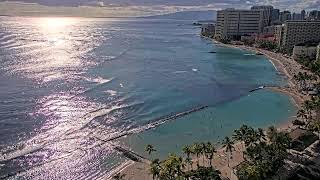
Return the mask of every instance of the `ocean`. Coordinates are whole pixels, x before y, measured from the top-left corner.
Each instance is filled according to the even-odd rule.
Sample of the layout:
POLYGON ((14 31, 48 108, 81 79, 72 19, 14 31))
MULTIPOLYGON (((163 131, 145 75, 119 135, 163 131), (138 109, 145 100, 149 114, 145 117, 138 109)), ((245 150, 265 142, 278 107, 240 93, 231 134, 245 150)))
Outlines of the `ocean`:
POLYGON ((257 127, 264 127, 280 124, 295 115, 296 109, 290 98, 284 94, 263 90, 253 92, 249 91, 262 85, 271 85, 284 86, 287 82, 284 76, 278 74, 272 64, 263 56, 258 56, 251 52, 223 47, 199 36, 200 29, 187 20, 140 18, 108 18, 104 19, 68 18, 42 18, 0 17, 0 178, 17 179, 103 179, 111 176, 115 169, 128 160, 115 150, 116 145, 127 148, 145 156, 144 148, 146 144, 152 144, 159 151, 154 155, 163 158, 170 152, 179 153, 183 145, 201 141, 210 141, 217 144, 224 136, 232 135, 233 129, 245 124, 257 127), (202 106, 207 108, 164 122, 162 117, 170 116, 202 106))

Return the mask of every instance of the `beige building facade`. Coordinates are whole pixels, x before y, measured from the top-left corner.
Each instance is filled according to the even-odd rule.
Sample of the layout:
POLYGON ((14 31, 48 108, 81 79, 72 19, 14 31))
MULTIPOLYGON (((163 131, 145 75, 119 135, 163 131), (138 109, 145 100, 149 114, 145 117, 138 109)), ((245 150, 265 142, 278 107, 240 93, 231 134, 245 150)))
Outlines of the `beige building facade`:
POLYGON ((232 9, 228 9, 222 10, 217 12, 217 22, 216 26, 215 37, 219 39, 240 39, 241 36, 249 36, 261 33, 263 29, 263 11, 261 10, 238 10, 231 8, 232 9))
POLYGON ((286 52, 291 52, 294 46, 298 44, 309 42, 319 42, 320 40, 320 21, 287 21, 282 28, 282 29, 277 32, 277 36, 281 37, 279 41, 278 40, 278 45, 284 49, 282 50, 288 51, 286 52))

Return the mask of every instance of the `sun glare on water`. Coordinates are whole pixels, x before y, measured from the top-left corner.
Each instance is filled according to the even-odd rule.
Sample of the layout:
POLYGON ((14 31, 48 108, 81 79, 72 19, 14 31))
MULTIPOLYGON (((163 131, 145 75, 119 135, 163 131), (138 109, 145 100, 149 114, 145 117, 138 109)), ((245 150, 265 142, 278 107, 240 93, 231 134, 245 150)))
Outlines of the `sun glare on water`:
POLYGON ((40 30, 47 38, 50 42, 61 43, 61 41, 65 36, 67 31, 70 31, 71 26, 75 24, 76 22, 74 19, 70 18, 42 18, 37 21, 37 24, 40 30))
POLYGON ((76 18, 72 18, 56 17, 58 18, 50 17, 45 18, 37 18, 34 22, 35 29, 38 31, 39 38, 42 39, 43 48, 45 48, 46 57, 40 59, 36 57, 40 62, 35 68, 48 70, 50 73, 41 79, 45 82, 62 78, 68 74, 65 70, 67 69, 79 67, 81 64, 81 60, 76 56, 79 52, 76 46, 78 45, 74 38, 78 32, 77 31, 77 25, 80 21, 76 18))
POLYGON ((46 29, 50 31, 60 30, 68 26, 76 23, 76 20, 73 18, 59 18, 50 17, 46 18, 39 18, 37 22, 39 25, 46 29))

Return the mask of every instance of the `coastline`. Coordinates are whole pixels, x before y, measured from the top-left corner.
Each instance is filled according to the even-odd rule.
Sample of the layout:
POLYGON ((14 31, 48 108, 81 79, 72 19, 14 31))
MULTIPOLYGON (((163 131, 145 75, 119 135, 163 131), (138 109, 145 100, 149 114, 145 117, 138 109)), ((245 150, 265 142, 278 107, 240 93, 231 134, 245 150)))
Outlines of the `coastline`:
MULTIPOLYGON (((255 53, 262 53, 273 65, 276 70, 281 74, 287 77, 288 86, 282 87, 266 87, 266 89, 277 92, 285 94, 290 97, 293 103, 297 108, 301 107, 304 101, 308 99, 308 96, 300 94, 298 90, 297 85, 293 78, 295 72, 302 71, 301 66, 291 58, 284 57, 283 55, 265 50, 247 46, 241 45, 237 45, 223 44, 219 42, 214 41, 218 46, 222 46, 232 48, 236 48, 244 50, 251 51, 255 53)), ((243 160, 243 150, 244 145, 241 143, 236 143, 235 145, 236 149, 233 153, 233 157, 230 161, 230 167, 228 167, 227 162, 227 155, 223 148, 218 148, 213 160, 214 167, 220 171, 222 176, 230 179, 231 180, 237 180, 237 178, 233 172, 233 167, 239 165, 243 160)), ((121 168, 120 173, 125 175, 124 179, 129 180, 151 180, 152 176, 149 172, 149 162, 135 162, 131 161, 131 162, 121 168)), ((295 117, 289 117, 286 122, 277 125, 277 129, 284 131, 291 131, 293 127, 292 121, 293 121, 295 117)), ((198 159, 202 165, 201 157, 197 158, 193 156, 194 165, 198 159)))
POLYGON ((292 98, 292 100, 298 109, 299 108, 300 108, 305 100, 307 100, 310 98, 306 95, 302 95, 299 91, 296 83, 294 79, 294 76, 295 72, 303 71, 302 66, 292 59, 290 58, 284 57, 283 55, 266 50, 258 48, 246 46, 244 45, 237 45, 225 44, 218 42, 214 40, 214 41, 218 46, 222 46, 231 48, 235 48, 243 50, 251 51, 255 53, 260 53, 264 55, 271 63, 278 72, 282 75, 286 76, 288 82, 288 86, 282 87, 275 86, 271 87, 266 87, 266 89, 268 89, 272 91, 279 92, 287 95, 292 98))

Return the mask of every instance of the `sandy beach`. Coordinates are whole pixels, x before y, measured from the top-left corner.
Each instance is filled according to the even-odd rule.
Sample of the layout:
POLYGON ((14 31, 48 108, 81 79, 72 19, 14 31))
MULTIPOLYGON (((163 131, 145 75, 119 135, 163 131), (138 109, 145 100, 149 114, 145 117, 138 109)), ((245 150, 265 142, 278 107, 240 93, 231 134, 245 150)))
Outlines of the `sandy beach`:
MULTIPOLYGON (((265 87, 268 89, 278 92, 286 94, 291 97, 294 104, 299 108, 300 108, 304 101, 308 99, 308 95, 303 95, 298 91, 298 87, 293 77, 296 72, 303 71, 301 67, 297 62, 290 58, 284 57, 283 55, 265 50, 241 45, 235 45, 223 44, 216 42, 217 46, 223 46, 233 48, 240 48, 240 49, 252 51, 256 53, 261 53, 268 58, 278 72, 283 75, 287 77, 288 81, 288 85, 285 87, 265 87)), ((222 176, 228 178, 232 180, 237 180, 236 174, 233 174, 233 167, 239 165, 243 160, 243 154, 244 144, 240 143, 235 143, 235 150, 232 155, 232 159, 230 159, 230 167, 228 167, 227 153, 222 148, 218 149, 215 155, 212 163, 214 167, 220 171, 222 176)), ((121 170, 121 174, 125 174, 125 180, 148 180, 152 179, 152 175, 150 175, 149 170, 149 162, 136 163, 132 163, 121 170)), ((286 123, 283 123, 278 126, 278 129, 283 130, 289 130, 293 127, 292 122, 295 117, 290 117, 286 123)), ((193 156, 194 167, 196 164, 197 158, 193 156)), ((201 156, 199 159, 200 165, 204 163, 203 162, 201 156)), ((204 162, 205 165, 209 163, 204 162)))

